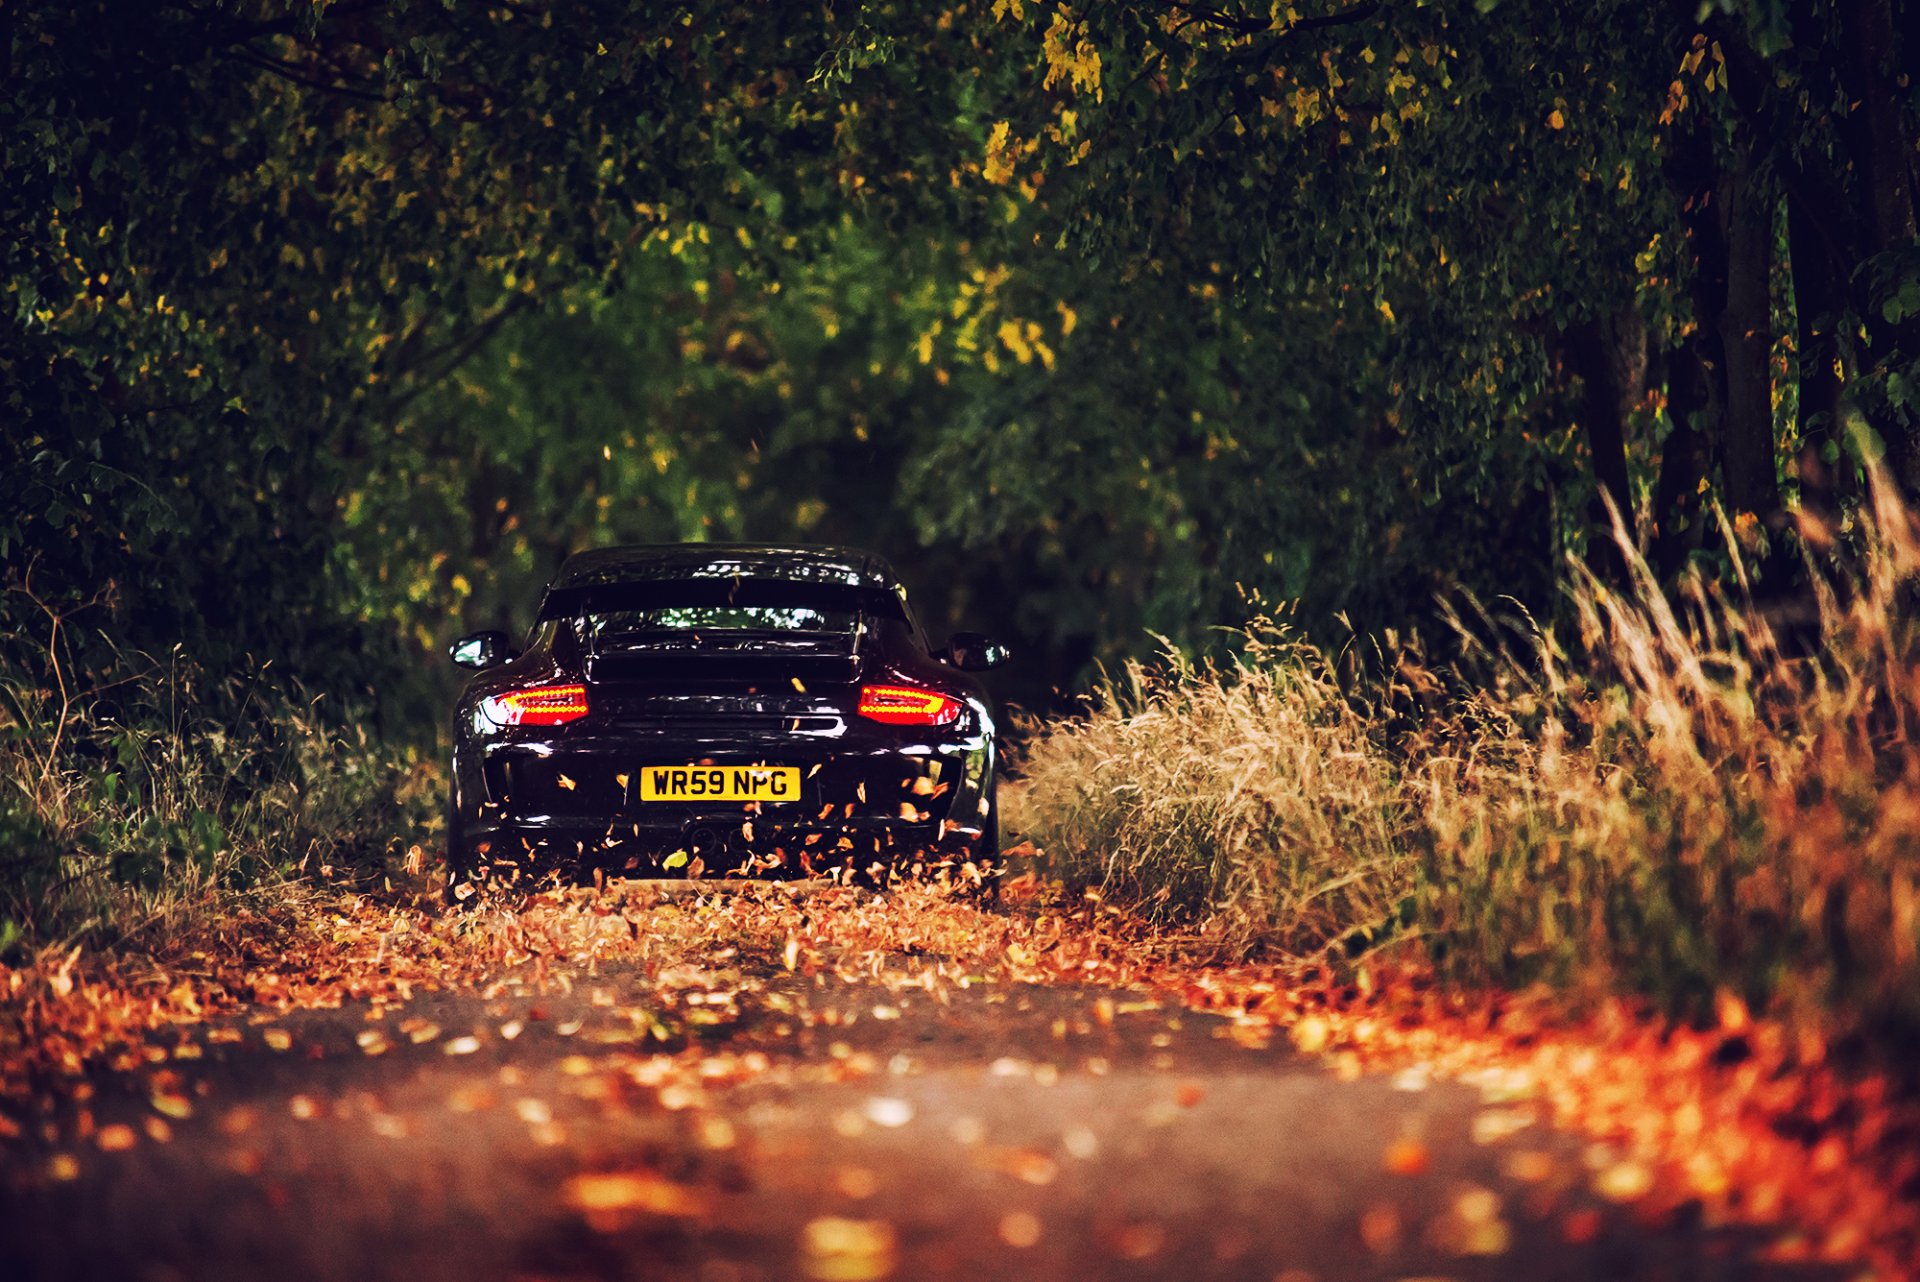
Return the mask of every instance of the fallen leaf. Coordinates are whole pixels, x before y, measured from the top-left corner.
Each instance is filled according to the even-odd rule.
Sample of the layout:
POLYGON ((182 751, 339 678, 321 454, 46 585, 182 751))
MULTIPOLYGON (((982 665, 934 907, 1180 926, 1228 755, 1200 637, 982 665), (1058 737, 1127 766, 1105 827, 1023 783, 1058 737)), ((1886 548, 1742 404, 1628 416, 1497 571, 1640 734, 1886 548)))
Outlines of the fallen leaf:
POLYGON ((1481 1145, 1496 1143, 1534 1124, 1535 1118, 1532 1112, 1524 1108, 1496 1109, 1483 1110, 1475 1116, 1471 1128, 1472 1138, 1481 1145))
POLYGON ((1272 1028, 1264 1023, 1244 1022, 1237 1022, 1230 1027, 1230 1038, 1242 1048, 1252 1050, 1264 1050, 1271 1044, 1272 1028))
POLYGON ((268 1028, 263 1031, 262 1036, 265 1043, 271 1049, 281 1052, 287 1051, 292 1046, 292 1037, 288 1031, 280 1028, 268 1028))
POLYGON ((1397 1208, 1388 1203, 1375 1203, 1362 1212, 1358 1222, 1358 1230, 1362 1241, 1369 1250, 1376 1254, 1386 1254, 1397 1247, 1402 1233, 1402 1220, 1397 1208))
POLYGON ((878 1176, 868 1168, 853 1166, 840 1168, 835 1175, 835 1185, 843 1195, 851 1199, 860 1200, 873 1196, 879 1189, 878 1176))
POLYGON ((478 1038, 474 1036, 468 1035, 453 1039, 444 1044, 443 1053, 450 1056, 471 1054, 477 1052, 481 1044, 478 1038))
POLYGON ((1512 1229, 1501 1214, 1501 1202, 1497 1194, 1487 1188, 1474 1187, 1462 1191, 1448 1210, 1430 1224, 1427 1235, 1434 1247, 1457 1256, 1494 1256, 1506 1253, 1512 1246, 1512 1229))
POLYGON ((1551 1177, 1555 1168, 1553 1158, 1545 1152, 1527 1150, 1510 1153, 1503 1164, 1503 1170, 1508 1177, 1523 1183, 1540 1183, 1551 1177))
POLYGON ((101 1128, 94 1137, 96 1145, 103 1151, 123 1151, 134 1147, 137 1137, 133 1129, 125 1124, 114 1123, 101 1128))
POLYGON ((914 1109, 910 1102, 897 1098, 875 1097, 868 1100, 865 1109, 865 1116, 876 1125, 888 1128, 896 1128, 906 1125, 914 1115, 914 1109))
POLYGON ((1591 1181, 1594 1192, 1609 1201, 1626 1202, 1638 1200, 1650 1192, 1654 1183, 1654 1173, 1646 1164, 1627 1159, 1608 1166, 1596 1173, 1591 1181))
POLYGON ((1049 1154, 1033 1148, 1008 1149, 998 1156, 997 1165, 1007 1174, 1030 1185, 1043 1186, 1053 1183, 1058 1173, 1058 1164, 1049 1154))
POLYGON ((1591 1242, 1598 1236, 1603 1222, 1599 1212, 1590 1208, 1571 1211, 1562 1219, 1560 1229, 1562 1239, 1569 1244, 1579 1245, 1591 1242))
POLYGON ((1317 1053, 1326 1047, 1331 1037, 1331 1027, 1325 1019, 1317 1015, 1308 1015, 1295 1022, 1289 1030, 1290 1037, 1298 1049, 1309 1054, 1317 1053))
POLYGON ((1403 1137, 1389 1144, 1384 1154, 1384 1166, 1389 1173, 1406 1176, 1416 1176, 1426 1172, 1430 1165, 1430 1157, 1427 1147, 1417 1139, 1403 1137))
POLYGON ((1111 1242, 1114 1253, 1124 1260, 1143 1260, 1158 1254, 1164 1246, 1166 1237, 1164 1228, 1156 1223, 1144 1221, 1126 1223, 1119 1227, 1113 1235, 1111 1242))
POLYGON ((894 1270, 897 1256, 896 1235, 891 1225, 884 1221, 851 1219, 829 1216, 815 1219, 804 1227, 801 1237, 801 1265, 806 1276, 821 1282, 869 1282, 886 1277, 894 1270))
POLYGON ((1405 1068, 1393 1076, 1392 1084, 1393 1090, 1405 1092, 1419 1092, 1428 1089, 1432 1080, 1432 1074, 1429 1068, 1423 1065, 1405 1068))
POLYGON ((699 1217, 708 1211, 708 1199, 700 1190, 679 1184, 651 1171, 582 1173, 567 1180, 561 1194, 565 1203, 584 1217, 591 1228, 604 1232, 615 1232, 641 1215, 671 1218, 699 1217))
POLYGON ((1007 1246, 1024 1249, 1035 1245, 1041 1236, 1042 1226, 1037 1217, 1026 1211, 1013 1211, 1002 1216, 998 1228, 999 1237, 1007 1246))
POLYGON ((176 1120, 183 1120, 192 1116, 193 1108, 191 1101, 184 1095, 166 1092, 156 1092, 151 1098, 152 1107, 157 1111, 176 1120))
POLYGON ((492 1090, 484 1084, 470 1084, 454 1090, 447 1098, 448 1107, 453 1111, 463 1113, 472 1113, 490 1110, 495 1106, 496 1100, 492 1090))

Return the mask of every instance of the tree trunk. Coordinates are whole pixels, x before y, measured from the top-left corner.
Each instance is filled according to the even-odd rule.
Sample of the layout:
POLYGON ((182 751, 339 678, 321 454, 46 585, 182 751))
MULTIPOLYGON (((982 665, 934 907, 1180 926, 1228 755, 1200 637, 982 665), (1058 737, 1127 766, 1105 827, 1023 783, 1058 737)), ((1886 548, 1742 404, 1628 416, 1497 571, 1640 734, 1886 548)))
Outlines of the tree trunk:
POLYGON ((1725 416, 1721 434, 1722 463, 1726 502, 1731 511, 1771 518, 1779 508, 1770 362, 1772 342, 1770 303, 1771 250, 1774 234, 1774 196, 1772 187, 1758 176, 1747 154, 1737 158, 1719 186, 1720 216, 1725 236, 1727 270, 1724 308, 1716 315, 1725 365, 1725 416))
POLYGON ((1726 310, 1728 291, 1728 243, 1716 193, 1719 168, 1713 136, 1702 113, 1695 112, 1686 127, 1675 131, 1666 158, 1666 175, 1680 202, 1686 249, 1692 260, 1691 299, 1695 324, 1668 355, 1668 413, 1673 427, 1664 447, 1655 500, 1658 529, 1654 547, 1655 564, 1663 575, 1674 575, 1703 541, 1702 492, 1717 454, 1727 395, 1726 368, 1717 320, 1726 310))
POLYGON ((1713 402, 1713 367, 1702 349, 1707 345, 1699 329, 1693 335, 1665 355, 1668 416, 1673 427, 1664 444, 1654 499, 1654 515, 1657 525, 1653 548, 1653 564, 1663 578, 1672 578, 1684 567, 1690 555, 1702 546, 1705 524, 1702 518, 1702 490, 1710 471, 1711 449, 1707 434, 1700 425, 1714 420, 1716 413, 1713 402))
POLYGON ((1614 316, 1599 316, 1579 324, 1567 333, 1565 353, 1568 366, 1581 383, 1579 415, 1593 461, 1596 494, 1590 518, 1597 535, 1592 565, 1603 577, 1623 582, 1625 568, 1617 553, 1605 501, 1610 498, 1630 539, 1636 535, 1636 514, 1630 486, 1626 447, 1628 419, 1645 383, 1645 323, 1630 305, 1614 316))
POLYGON ((1855 488, 1854 468, 1842 441, 1840 348, 1835 330, 1843 302, 1834 264, 1814 221, 1817 215, 1798 199, 1788 200, 1790 267, 1796 318, 1798 402, 1798 450, 1801 502, 1816 511, 1829 511, 1855 488))

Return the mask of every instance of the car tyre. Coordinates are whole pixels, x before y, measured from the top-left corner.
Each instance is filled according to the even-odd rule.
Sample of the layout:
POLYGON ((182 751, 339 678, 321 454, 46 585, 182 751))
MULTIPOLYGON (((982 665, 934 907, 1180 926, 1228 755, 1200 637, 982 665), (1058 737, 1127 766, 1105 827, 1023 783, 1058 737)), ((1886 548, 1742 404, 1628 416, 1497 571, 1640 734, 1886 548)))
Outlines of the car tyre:
POLYGON ((986 904, 997 904, 1000 898, 1000 886, 1002 867, 997 790, 990 788, 988 793, 989 811, 982 833, 968 846, 967 859, 979 872, 982 880, 968 888, 968 896, 986 904))
POLYGON ((472 906, 477 896, 471 893, 462 896, 459 892, 462 887, 478 888, 475 884, 472 849, 465 833, 465 823, 456 799, 450 798, 447 816, 445 863, 447 870, 446 884, 443 892, 444 904, 451 909, 472 906))

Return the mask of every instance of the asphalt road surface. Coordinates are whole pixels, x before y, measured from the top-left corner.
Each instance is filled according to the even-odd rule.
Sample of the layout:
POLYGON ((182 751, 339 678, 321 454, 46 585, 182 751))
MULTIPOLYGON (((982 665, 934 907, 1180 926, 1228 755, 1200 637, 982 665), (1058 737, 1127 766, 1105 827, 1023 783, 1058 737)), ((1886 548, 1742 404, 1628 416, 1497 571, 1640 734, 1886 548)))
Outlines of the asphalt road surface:
POLYGON ((149 1073, 101 1076, 95 1095, 0 1151, 0 1276, 10 1279, 405 1279, 698 1279, 702 1282, 802 1279, 1702 1279, 1823 1276, 1756 1265, 1749 1242, 1673 1216, 1659 1224, 1594 1194, 1591 1174, 1607 1159, 1575 1136, 1551 1131, 1498 1083, 1431 1082, 1417 1073, 1347 1078, 1287 1044, 1121 992, 987 984, 933 991, 784 975, 751 992, 733 991, 728 975, 609 969, 559 995, 514 986, 191 1028, 149 1073))

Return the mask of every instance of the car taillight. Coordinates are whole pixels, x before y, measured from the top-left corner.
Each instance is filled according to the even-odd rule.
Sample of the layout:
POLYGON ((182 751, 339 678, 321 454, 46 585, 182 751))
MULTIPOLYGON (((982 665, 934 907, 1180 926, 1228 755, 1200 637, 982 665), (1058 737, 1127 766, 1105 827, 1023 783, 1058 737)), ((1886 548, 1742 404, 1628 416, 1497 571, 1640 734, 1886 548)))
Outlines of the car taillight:
POLYGON ((505 692, 487 697, 480 705, 484 715, 498 725, 550 726, 570 722, 586 715, 588 706, 585 687, 580 684, 531 688, 505 692))
POLYGON ((861 688, 858 711, 861 716, 889 725, 912 726, 936 726, 950 724, 958 718, 962 707, 958 700, 938 692, 914 687, 890 685, 866 685, 861 688))

